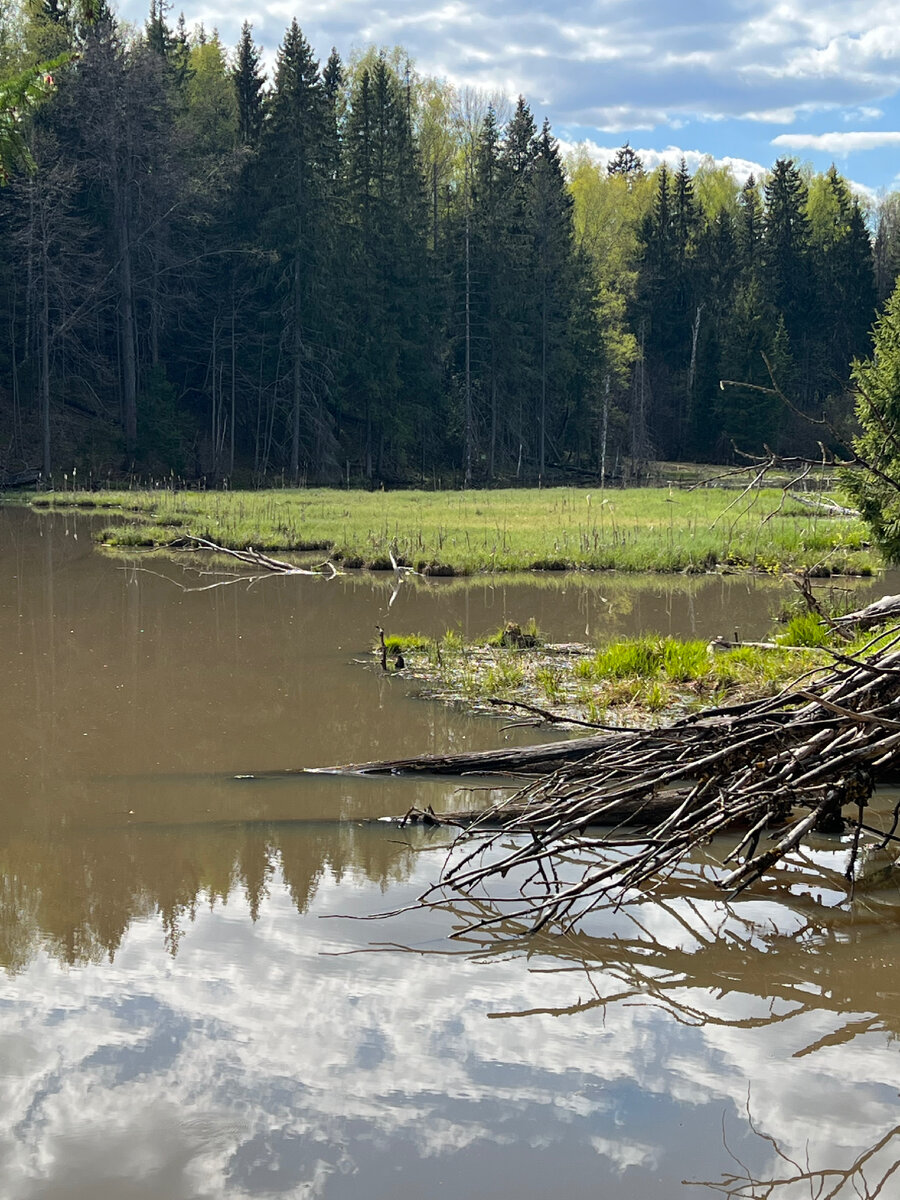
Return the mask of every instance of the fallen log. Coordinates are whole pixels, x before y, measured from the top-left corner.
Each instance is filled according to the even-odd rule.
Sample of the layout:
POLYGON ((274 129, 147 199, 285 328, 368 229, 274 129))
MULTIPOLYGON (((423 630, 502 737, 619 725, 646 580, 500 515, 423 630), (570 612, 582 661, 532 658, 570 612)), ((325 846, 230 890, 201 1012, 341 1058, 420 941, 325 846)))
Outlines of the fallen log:
POLYGON ((297 564, 274 558, 252 547, 243 550, 230 548, 200 536, 185 533, 167 544, 170 549, 184 549, 203 550, 233 558, 246 565, 267 573, 286 575, 323 576, 329 579, 333 578, 339 573, 332 562, 328 560, 319 566, 312 568, 304 568, 297 564))
POLYGON ((792 491, 788 493, 791 498, 802 505, 811 508, 828 516, 853 517, 857 518, 861 516, 859 510, 841 505, 836 502, 813 498, 792 491))
POLYGON ((833 623, 839 627, 848 628, 870 629, 897 620, 900 616, 900 595, 891 595, 882 597, 867 606, 849 613, 833 618, 833 623))
MULTIPOLYGON (((480 830, 493 829, 510 829, 523 820, 528 821, 529 831, 549 829, 557 819, 553 811, 535 814, 531 813, 526 804, 500 803, 485 809, 467 809, 436 812, 430 805, 426 810, 413 806, 401 817, 380 818, 396 824, 401 828, 409 826, 446 827, 469 829, 477 825, 480 830)), ((678 793, 668 795, 649 797, 642 800, 625 799, 604 813, 602 823, 604 827, 639 829, 649 829, 673 813, 682 799, 678 793)))

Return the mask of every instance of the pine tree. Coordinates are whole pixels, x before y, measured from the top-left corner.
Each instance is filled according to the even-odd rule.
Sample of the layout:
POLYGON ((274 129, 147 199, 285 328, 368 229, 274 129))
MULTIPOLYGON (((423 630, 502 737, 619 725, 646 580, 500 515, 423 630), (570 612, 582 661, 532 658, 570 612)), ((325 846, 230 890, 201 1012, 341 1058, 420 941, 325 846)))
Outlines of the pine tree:
POLYGON ((856 413, 861 430, 854 442, 854 451, 867 469, 847 472, 844 482, 889 562, 900 562, 900 416, 900 285, 897 285, 875 326, 873 354, 869 359, 856 361, 853 366, 852 380, 856 394, 856 413))
POLYGON ((833 165, 825 175, 814 180, 809 203, 812 246, 816 264, 817 306, 821 315, 820 352, 821 388, 826 393, 840 388, 846 377, 852 359, 869 351, 868 331, 874 318, 875 288, 872 246, 858 202, 852 195, 845 181, 833 165))
POLYGON ((568 341, 574 296, 575 266, 572 221, 572 202, 556 142, 550 131, 549 123, 545 121, 538 141, 532 181, 532 214, 536 276, 536 340, 539 346, 537 424, 539 434, 537 460, 539 479, 546 475, 548 439, 553 432, 564 428, 570 415, 564 408, 572 371, 568 341))
POLYGON ((145 36, 148 47, 162 57, 167 58, 175 46, 175 39, 166 19, 166 14, 171 7, 165 0, 151 0, 150 12, 145 27, 145 36))
POLYGON ((501 139, 494 109, 489 106, 478 132, 473 154, 468 256, 469 292, 469 330, 463 330, 464 351, 469 357, 470 385, 476 398, 483 397, 486 410, 486 474, 493 480, 503 460, 507 436, 508 393, 505 366, 510 303, 512 290, 507 207, 510 199, 510 176, 501 159, 501 139))
POLYGON ((758 273, 760 269, 763 238, 763 211, 758 188, 754 175, 750 174, 741 190, 738 201, 739 210, 736 231, 737 248, 741 272, 758 273))
POLYGON ((792 160, 781 159, 776 162, 765 188, 764 238, 763 244, 765 275, 775 309, 784 315, 785 323, 792 340, 799 342, 804 338, 810 322, 811 276, 810 224, 807 212, 808 190, 800 172, 792 160))

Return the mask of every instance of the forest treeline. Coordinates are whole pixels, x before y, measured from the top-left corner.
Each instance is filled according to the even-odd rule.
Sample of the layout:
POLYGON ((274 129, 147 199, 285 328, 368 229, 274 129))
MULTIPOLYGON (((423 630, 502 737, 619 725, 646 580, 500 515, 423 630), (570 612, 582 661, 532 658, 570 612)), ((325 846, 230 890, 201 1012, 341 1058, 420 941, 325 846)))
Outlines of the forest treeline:
POLYGON ((295 20, 286 31, 269 80, 249 23, 230 53, 216 34, 171 23, 160 0, 137 32, 117 21, 101 0, 26 0, 19 10, 0 8, 0 86, 38 69, 43 94, 24 126, 33 168, 11 171, 0 193, 0 467, 118 478, 128 472, 243 482, 468 483, 637 474, 650 458, 724 460, 741 451, 809 449, 820 435, 802 415, 850 421, 849 364, 871 350, 870 329, 900 265, 900 195, 866 210, 836 169, 817 175, 788 159, 742 185, 714 162, 648 171, 627 144, 606 167, 577 150, 565 162, 547 121, 539 128, 525 98, 513 105, 418 74, 400 49, 319 60, 295 20), (719 385, 722 379, 767 386, 770 368, 795 407, 787 412, 764 390, 719 385))

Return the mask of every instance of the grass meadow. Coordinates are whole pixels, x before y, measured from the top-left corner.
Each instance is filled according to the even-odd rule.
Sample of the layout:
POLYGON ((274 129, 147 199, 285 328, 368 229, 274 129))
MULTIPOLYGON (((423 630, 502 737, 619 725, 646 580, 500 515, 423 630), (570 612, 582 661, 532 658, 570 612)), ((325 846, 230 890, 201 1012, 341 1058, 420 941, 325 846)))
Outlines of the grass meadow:
POLYGON ((389 569, 391 557, 424 573, 448 575, 533 570, 707 571, 726 566, 767 571, 814 567, 819 574, 871 574, 882 565, 861 520, 830 516, 798 503, 773 488, 746 494, 707 486, 694 490, 674 488, 595 489, 577 488, 476 490, 447 492, 314 489, 255 491, 189 491, 55 492, 35 497, 34 506, 109 511, 111 521, 96 534, 106 546, 165 546, 185 533, 202 536, 230 548, 312 552, 348 567, 389 569))

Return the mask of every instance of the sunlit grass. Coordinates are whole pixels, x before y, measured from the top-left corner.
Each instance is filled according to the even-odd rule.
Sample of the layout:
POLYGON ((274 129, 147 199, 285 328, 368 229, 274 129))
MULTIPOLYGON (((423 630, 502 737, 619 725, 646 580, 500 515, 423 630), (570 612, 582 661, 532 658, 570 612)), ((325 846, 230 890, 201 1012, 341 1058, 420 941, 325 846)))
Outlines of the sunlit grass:
POLYGON ((320 552, 349 567, 390 568, 390 558, 426 573, 441 574, 523 570, 603 569, 701 572, 723 566, 771 571, 815 566, 820 573, 870 574, 882 564, 859 519, 828 517, 768 489, 736 500, 735 493, 707 487, 693 491, 659 488, 608 490, 556 488, 461 492, 372 492, 319 489, 254 492, 200 492, 178 491, 53 493, 34 499, 37 506, 73 506, 114 511, 118 519, 101 532, 100 540, 113 545, 163 545, 188 532, 230 547, 320 552))

